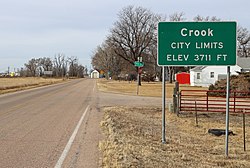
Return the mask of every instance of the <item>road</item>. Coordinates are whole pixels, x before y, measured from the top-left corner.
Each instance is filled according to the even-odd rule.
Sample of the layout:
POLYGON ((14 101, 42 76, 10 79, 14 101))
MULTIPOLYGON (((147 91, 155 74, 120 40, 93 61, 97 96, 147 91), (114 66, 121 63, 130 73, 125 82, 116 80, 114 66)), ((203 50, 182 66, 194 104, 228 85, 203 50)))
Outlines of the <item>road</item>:
POLYGON ((53 167, 57 168, 64 167, 85 167, 90 168, 98 167, 100 156, 98 148, 98 143, 103 137, 100 130, 99 125, 103 115, 100 109, 104 106, 123 105, 137 106, 142 104, 159 106, 162 101, 158 98, 151 98, 104 93, 98 92, 96 85, 96 80, 85 79, 74 80, 60 84, 33 89, 4 95, 0 95, 0 167, 3 168, 21 167, 30 168, 53 167))

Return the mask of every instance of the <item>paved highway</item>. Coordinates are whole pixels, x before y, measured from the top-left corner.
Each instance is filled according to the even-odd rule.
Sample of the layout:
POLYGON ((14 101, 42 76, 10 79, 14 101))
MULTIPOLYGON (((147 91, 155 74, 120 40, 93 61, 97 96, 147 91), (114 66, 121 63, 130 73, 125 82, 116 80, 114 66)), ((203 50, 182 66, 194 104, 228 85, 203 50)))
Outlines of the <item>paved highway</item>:
POLYGON ((73 80, 69 82, 15 93, 0 96, 0 168, 21 167, 39 168, 44 167, 98 167, 99 158, 97 145, 101 137, 99 130, 99 125, 102 115, 99 111, 96 105, 96 91, 95 80, 89 80, 84 79, 80 80, 73 80))
POLYGON ((103 138, 99 127, 103 114, 100 109, 104 106, 115 106, 119 105, 126 106, 161 106, 161 98, 153 98, 105 93, 97 91, 96 80, 88 79, 82 79, 78 80, 74 80, 60 84, 43 87, 4 95, 0 95, 0 168, 14 168, 18 167, 33 168, 41 168, 47 167, 55 168, 66 167, 92 168, 99 167, 100 157, 98 147, 99 141, 103 138))

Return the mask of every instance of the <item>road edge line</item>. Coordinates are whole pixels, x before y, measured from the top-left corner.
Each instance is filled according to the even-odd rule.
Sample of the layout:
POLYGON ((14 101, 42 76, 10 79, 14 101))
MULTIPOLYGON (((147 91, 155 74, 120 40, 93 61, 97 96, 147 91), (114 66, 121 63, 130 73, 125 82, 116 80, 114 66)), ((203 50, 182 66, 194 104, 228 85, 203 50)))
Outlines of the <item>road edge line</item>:
POLYGON ((89 105, 88 105, 81 117, 78 123, 67 144, 64 149, 64 150, 61 155, 54 168, 61 168, 62 165, 70 149, 77 134, 80 127, 87 112, 89 108, 89 105))

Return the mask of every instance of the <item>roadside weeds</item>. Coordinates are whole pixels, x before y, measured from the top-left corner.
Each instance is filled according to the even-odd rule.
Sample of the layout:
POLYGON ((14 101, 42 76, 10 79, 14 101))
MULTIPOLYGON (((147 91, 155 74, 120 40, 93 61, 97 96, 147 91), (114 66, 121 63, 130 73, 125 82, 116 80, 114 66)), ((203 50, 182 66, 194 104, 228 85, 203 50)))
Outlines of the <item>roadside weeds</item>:
MULTIPOLYGON (((104 113, 104 118, 101 124, 102 129, 106 137, 106 139, 99 143, 99 147, 103 155, 100 167, 186 167, 250 167, 250 160, 249 149, 244 153, 242 146, 241 117, 236 115, 231 116, 231 123, 230 128, 237 134, 234 136, 230 136, 229 158, 225 158, 224 151, 224 146, 225 136, 216 137, 207 133, 209 128, 224 128, 224 114, 199 114, 199 126, 197 127, 195 123, 195 119, 193 114, 183 114, 178 117, 175 114, 167 112, 166 119, 167 126, 166 127, 167 144, 161 144, 161 109, 157 108, 135 107, 137 108, 121 107, 106 107, 103 109, 104 113)), ((247 132, 250 132, 250 117, 248 117, 247 124, 247 132)), ((247 144, 250 144, 250 136, 247 139, 247 144)))

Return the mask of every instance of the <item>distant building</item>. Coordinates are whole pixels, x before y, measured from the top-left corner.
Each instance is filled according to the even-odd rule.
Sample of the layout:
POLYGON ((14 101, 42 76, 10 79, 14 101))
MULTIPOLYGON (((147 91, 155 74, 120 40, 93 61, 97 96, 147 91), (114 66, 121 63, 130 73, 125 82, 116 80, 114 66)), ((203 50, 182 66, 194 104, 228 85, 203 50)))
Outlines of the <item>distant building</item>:
POLYGON ((0 73, 0 77, 4 77, 8 76, 8 73, 0 73))
POLYGON ((250 58, 248 57, 238 57, 237 60, 237 66, 238 64, 241 68, 241 72, 250 72, 250 58))
POLYGON ((95 70, 91 72, 91 78, 100 78, 100 74, 99 71, 95 70))
POLYGON ((101 70, 99 72, 99 78, 105 78, 105 71, 101 70))

